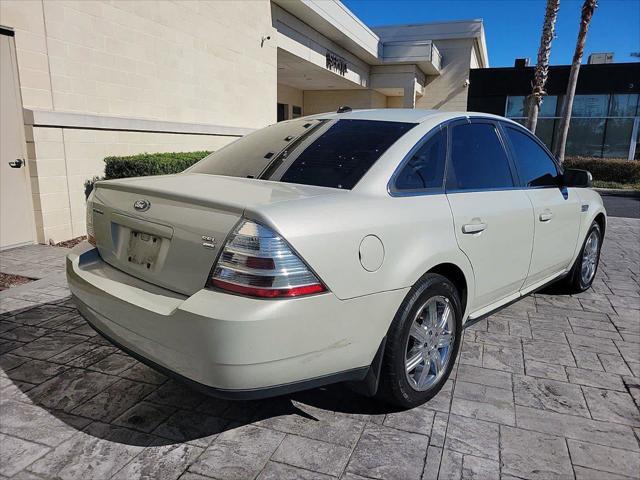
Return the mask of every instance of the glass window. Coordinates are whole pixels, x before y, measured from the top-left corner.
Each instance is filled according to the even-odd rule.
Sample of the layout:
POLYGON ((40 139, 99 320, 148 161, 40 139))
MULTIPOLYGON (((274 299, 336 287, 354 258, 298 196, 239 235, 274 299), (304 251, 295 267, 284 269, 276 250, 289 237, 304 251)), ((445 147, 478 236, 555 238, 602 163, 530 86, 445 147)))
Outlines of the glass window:
POLYGON ((613 94, 611 100, 609 116, 620 117, 635 117, 638 101, 639 94, 613 94))
POLYGON ((572 110, 572 117, 606 117, 607 115, 609 100, 609 95, 605 94, 606 95, 575 95, 572 110))
POLYGON ((509 96, 507 99, 506 117, 525 117, 525 96, 509 96))
POLYGON ((287 104, 277 103, 277 121, 280 122, 288 119, 288 106, 287 104))
POLYGON ((513 186, 513 182, 507 156, 497 134, 495 126, 490 123, 467 123, 452 126, 451 165, 448 172, 447 185, 448 189, 457 190, 469 190, 503 188, 513 186))
POLYGON ((276 124, 248 135, 209 155, 192 167, 191 172, 240 177, 258 178, 273 181, 351 189, 387 149, 406 132, 416 125, 412 123, 359 120, 321 120, 298 119, 276 124))
POLYGON ((607 119, 606 126, 603 153, 603 157, 611 158, 614 157, 627 159, 629 154, 631 140, 634 122, 634 118, 623 119, 617 118, 615 119, 607 119))
POLYGON ((292 106, 292 119, 299 118, 302 116, 302 107, 293 105, 295 106, 292 106))
POLYGON ((443 181, 445 158, 444 156, 445 148, 444 132, 438 131, 429 138, 411 157, 403 167, 396 179, 395 184, 395 190, 420 190, 432 188, 442 188, 443 181))
POLYGON ((521 179, 525 185, 529 187, 558 186, 558 171, 555 163, 546 151, 527 134, 513 127, 506 127, 505 129, 512 145, 516 158, 516 162, 521 179))
POLYGON ((554 137, 555 126, 557 121, 553 119, 545 119, 539 118, 537 125, 535 135, 551 150, 553 145, 554 137))
POLYGON ((604 137, 605 118, 571 118, 570 123, 566 146, 566 156, 601 156, 604 137))
MULTIPOLYGON (((506 117, 526 117, 528 114, 527 101, 527 97, 523 96, 509 96, 507 99, 506 117)), ((557 96, 544 96, 539 112, 539 117, 555 117, 557 108, 558 98, 557 96)))
POLYGON ((539 117, 552 117, 556 116, 556 110, 557 106, 558 98, 557 96, 544 96, 539 113, 539 117))

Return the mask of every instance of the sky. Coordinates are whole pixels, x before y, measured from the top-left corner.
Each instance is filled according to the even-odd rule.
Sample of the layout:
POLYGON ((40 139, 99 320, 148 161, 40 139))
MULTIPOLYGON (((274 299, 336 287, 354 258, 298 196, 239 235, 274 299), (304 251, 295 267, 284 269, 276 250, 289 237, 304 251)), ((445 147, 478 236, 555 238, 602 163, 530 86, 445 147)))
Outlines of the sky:
MULTIPOLYGON (((491 67, 512 66, 515 58, 529 57, 533 66, 536 62, 546 4, 545 0, 342 0, 342 2, 370 27, 385 25, 483 18, 489 58, 491 67)), ((583 62, 585 64, 589 53, 598 52, 615 52, 614 62, 631 62, 640 60, 630 56, 631 52, 640 52, 640 0, 600 0, 589 29, 583 62)), ((560 0, 560 8, 556 24, 556 37, 553 41, 550 62, 554 65, 571 63, 578 33, 582 0, 560 0)))

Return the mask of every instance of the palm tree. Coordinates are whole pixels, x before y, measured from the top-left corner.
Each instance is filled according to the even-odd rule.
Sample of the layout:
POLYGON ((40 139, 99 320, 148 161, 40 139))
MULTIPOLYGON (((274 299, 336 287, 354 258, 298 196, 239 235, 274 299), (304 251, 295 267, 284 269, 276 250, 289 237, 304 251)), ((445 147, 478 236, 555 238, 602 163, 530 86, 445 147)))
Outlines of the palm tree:
POLYGON ((566 93, 559 127, 559 136, 556 144, 555 155, 561 163, 564 161, 566 142, 568 134, 572 108, 580 67, 586 41, 587 34, 592 17, 597 6, 597 0, 585 0, 582 7, 581 14, 580 26, 578 34, 576 48, 574 54, 566 93))
POLYGON ((532 94, 528 98, 528 111, 527 126, 533 134, 535 133, 539 111, 543 98, 546 93, 544 89, 548 77, 549 61, 552 41, 554 37, 556 19, 559 9, 560 0, 547 0, 547 4, 545 14, 541 39, 534 76, 534 82, 532 94))

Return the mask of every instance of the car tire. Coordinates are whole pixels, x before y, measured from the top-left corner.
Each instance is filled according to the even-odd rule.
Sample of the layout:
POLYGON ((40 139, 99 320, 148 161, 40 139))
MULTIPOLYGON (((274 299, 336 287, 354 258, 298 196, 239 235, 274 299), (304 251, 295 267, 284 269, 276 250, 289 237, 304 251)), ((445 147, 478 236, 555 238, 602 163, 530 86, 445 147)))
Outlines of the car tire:
POLYGON ((462 310, 459 293, 454 285, 444 276, 437 274, 427 274, 413 286, 397 312, 388 331, 381 369, 378 397, 382 400, 403 408, 413 408, 426 402, 439 392, 447 380, 453 368, 460 345, 462 334, 462 310), (447 309, 450 315, 445 318, 447 309))
POLYGON ((599 261, 603 237, 601 229, 598 223, 595 220, 591 225, 586 236, 579 254, 575 261, 573 266, 568 275, 565 283, 570 293, 580 293, 590 288, 597 272, 599 261))

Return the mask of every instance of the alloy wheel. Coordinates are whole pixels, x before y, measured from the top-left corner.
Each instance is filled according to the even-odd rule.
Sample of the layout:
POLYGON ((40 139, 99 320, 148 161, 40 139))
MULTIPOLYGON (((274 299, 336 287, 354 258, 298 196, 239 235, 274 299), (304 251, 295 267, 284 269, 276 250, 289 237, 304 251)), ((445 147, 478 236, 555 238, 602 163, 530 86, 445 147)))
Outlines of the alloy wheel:
POLYGON ((447 369, 453 349, 453 344, 455 337, 455 321, 453 309, 449 299, 443 296, 435 296, 430 298, 418 309, 410 328, 405 351, 405 370, 407 379, 412 388, 419 391, 426 391, 439 380, 447 369))
POLYGON ((582 256, 581 274, 581 278, 583 285, 589 285, 595 274, 597 266, 599 249, 600 238, 597 230, 592 230, 586 242, 582 256))

